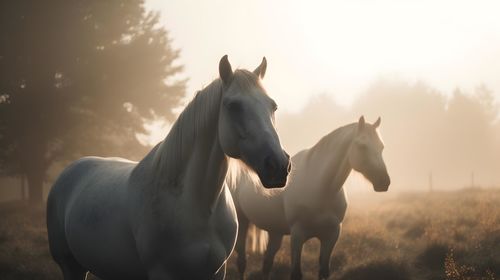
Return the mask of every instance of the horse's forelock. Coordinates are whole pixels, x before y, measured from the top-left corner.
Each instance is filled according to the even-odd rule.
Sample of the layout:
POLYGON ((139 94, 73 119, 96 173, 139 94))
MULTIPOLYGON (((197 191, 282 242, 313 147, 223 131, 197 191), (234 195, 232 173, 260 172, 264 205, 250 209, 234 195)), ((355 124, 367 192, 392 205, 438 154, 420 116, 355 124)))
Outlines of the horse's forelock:
POLYGON ((249 90, 253 88, 257 87, 263 90, 262 84, 260 83, 260 79, 254 73, 247 70, 241 69, 237 69, 234 73, 234 78, 233 83, 235 83, 238 87, 238 89, 243 90, 249 90))

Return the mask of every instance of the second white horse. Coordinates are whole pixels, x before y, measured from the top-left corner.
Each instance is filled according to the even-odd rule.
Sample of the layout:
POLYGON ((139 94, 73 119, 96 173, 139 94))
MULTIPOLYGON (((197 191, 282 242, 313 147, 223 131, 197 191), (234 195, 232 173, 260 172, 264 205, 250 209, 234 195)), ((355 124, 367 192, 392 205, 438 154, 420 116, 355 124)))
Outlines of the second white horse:
POLYGON ((250 222, 269 233, 269 239, 263 262, 264 279, 269 277, 275 254, 279 249, 284 235, 291 234, 291 279, 301 279, 301 253, 304 242, 315 237, 321 241, 319 279, 327 279, 330 273, 330 255, 338 239, 347 204, 342 186, 353 169, 361 173, 373 184, 375 191, 387 191, 390 180, 382 155, 384 146, 377 131, 380 121, 380 117, 373 125, 365 123, 364 116, 357 122, 337 129, 324 137, 313 147, 297 153, 292 159, 294 166, 289 184, 284 189, 265 189, 255 184, 248 177, 241 177, 232 190, 240 226, 235 250, 238 254, 238 269, 243 280, 246 266, 246 238, 250 222))

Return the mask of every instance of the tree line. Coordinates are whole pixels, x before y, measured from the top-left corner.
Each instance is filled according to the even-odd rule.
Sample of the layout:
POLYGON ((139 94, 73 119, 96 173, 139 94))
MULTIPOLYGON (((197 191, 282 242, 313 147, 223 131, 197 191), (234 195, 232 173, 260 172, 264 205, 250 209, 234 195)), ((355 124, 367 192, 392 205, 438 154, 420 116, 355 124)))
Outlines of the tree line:
POLYGON ((279 117, 277 122, 280 134, 286 148, 293 152, 312 146, 316 141, 336 127, 355 121, 363 114, 368 121, 374 122, 379 115, 382 119, 380 131, 385 144, 384 155, 395 189, 403 190, 428 188, 430 175, 436 188, 448 188, 467 187, 473 184, 489 187, 500 185, 500 130, 499 105, 495 101, 493 92, 486 85, 481 85, 470 91, 456 90, 448 96, 424 82, 411 83, 406 81, 394 79, 381 79, 373 83, 350 107, 341 106, 327 95, 319 95, 311 99, 301 112, 284 114, 279 117), (297 128, 303 131, 299 138, 296 134, 297 128))
POLYGON ((3 175, 23 177, 27 179, 30 200, 34 203, 42 202, 42 187, 50 167, 56 162, 71 160, 86 154, 136 156, 141 154, 144 147, 139 144, 135 134, 144 132, 144 121, 160 118, 172 120, 174 116, 172 109, 179 105, 185 90, 185 81, 176 78, 183 68, 175 63, 180 51, 172 48, 167 31, 158 25, 159 15, 145 10, 143 0, 103 1, 98 0, 80 1, 51 0, 47 1, 26 0, 0 2, 0 171, 3 175))

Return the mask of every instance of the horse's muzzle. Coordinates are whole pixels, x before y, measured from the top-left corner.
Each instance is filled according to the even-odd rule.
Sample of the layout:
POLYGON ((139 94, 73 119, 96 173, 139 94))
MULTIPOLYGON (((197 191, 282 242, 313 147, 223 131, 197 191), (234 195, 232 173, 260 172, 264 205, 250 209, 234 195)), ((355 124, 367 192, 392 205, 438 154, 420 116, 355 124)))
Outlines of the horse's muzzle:
POLYGON ((283 150, 282 155, 276 156, 270 155, 265 158, 264 163, 263 170, 258 174, 261 181, 264 187, 269 188, 277 188, 284 187, 287 182, 288 176, 291 170, 291 165, 290 156, 283 150))
POLYGON ((391 182, 391 180, 389 176, 387 175, 388 176, 384 176, 380 181, 373 185, 376 192, 386 192, 388 189, 391 182))

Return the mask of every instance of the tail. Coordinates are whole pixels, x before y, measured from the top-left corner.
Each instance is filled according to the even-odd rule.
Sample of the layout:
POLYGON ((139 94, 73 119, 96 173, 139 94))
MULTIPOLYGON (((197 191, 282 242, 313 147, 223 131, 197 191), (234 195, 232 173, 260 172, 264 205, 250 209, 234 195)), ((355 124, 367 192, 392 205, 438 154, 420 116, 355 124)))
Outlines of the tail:
POLYGON ((268 239, 268 235, 266 231, 262 230, 255 226, 255 225, 251 224, 249 227, 249 231, 248 233, 250 238, 251 246, 251 251, 254 252, 263 253, 265 250, 267 245, 268 239))

